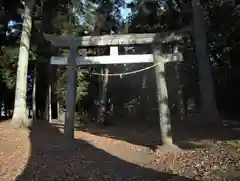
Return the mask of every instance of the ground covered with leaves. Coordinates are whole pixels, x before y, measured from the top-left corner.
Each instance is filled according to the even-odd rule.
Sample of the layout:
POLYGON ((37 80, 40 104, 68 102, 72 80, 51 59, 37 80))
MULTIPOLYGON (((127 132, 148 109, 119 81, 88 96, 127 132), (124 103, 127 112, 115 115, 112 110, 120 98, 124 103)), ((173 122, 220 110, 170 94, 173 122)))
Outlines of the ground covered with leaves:
MULTIPOLYGON (((227 141, 216 141, 206 148, 197 148, 189 150, 182 150, 175 148, 153 148, 138 141, 134 142, 124 137, 109 135, 107 132, 87 130, 75 130, 75 141, 70 146, 63 142, 64 138, 62 132, 61 127, 55 125, 43 124, 39 124, 35 126, 30 130, 18 130, 10 128, 6 121, 0 124, 0 181, 7 181, 15 180, 19 181, 36 180, 42 181, 49 180, 84 180, 107 181, 148 180, 176 181, 193 180, 233 180, 240 180, 240 162, 239 151, 235 146, 235 150, 226 146, 227 141)), ((136 138, 144 140, 144 132, 137 133, 136 131, 132 131, 136 138)), ((146 140, 150 140, 150 135, 154 136, 150 130, 150 134, 148 135, 146 140)), ((115 130, 114 133, 121 132, 125 130, 115 130)))

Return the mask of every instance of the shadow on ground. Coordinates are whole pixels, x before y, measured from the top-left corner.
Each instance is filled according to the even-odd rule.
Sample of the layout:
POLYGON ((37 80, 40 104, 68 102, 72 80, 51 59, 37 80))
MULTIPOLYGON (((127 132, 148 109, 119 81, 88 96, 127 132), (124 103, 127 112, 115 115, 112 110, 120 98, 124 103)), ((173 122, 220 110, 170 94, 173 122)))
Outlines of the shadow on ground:
MULTIPOLYGON (((223 125, 221 122, 214 124, 207 123, 201 120, 197 116, 190 119, 191 120, 181 121, 177 118, 172 118, 172 135, 175 146, 176 145, 182 149, 187 149, 185 150, 200 148, 204 148, 217 141, 221 141, 238 140, 240 139, 239 131, 234 130, 233 127, 237 128, 236 124, 232 125, 233 121, 225 121, 223 125), (232 127, 229 127, 231 125, 232 127)), ((95 123, 83 122, 78 124, 75 128, 76 130, 90 133, 99 136, 103 137, 112 138, 116 140, 120 140, 125 141, 129 143, 141 146, 147 147, 152 150, 156 150, 161 143, 160 130, 158 124, 150 127, 142 125, 136 123, 132 124, 126 122, 118 123, 114 125, 108 126, 104 126, 98 127, 95 123)), ((63 128, 63 123, 54 123, 53 125, 63 128)))
POLYGON ((0 122, 4 122, 7 121, 12 117, 6 116, 0 116, 0 122))
MULTIPOLYGON (((142 125, 132 124, 128 123, 121 123, 109 126, 100 126, 94 123, 88 123, 90 122, 86 123, 82 123, 78 124, 75 128, 77 131, 81 131, 85 132, 102 137, 111 138, 116 140, 120 140, 136 145, 147 147, 153 150, 155 150, 160 143, 161 139, 160 138, 160 132, 158 127, 145 127, 142 125)), ((63 128, 64 124, 54 123, 53 125, 63 128)))
POLYGON ((47 124, 36 124, 32 127, 29 138, 31 143, 31 154, 27 164, 22 174, 17 177, 15 181, 40 180, 40 181, 47 180, 85 180, 83 181, 92 180, 100 181, 103 180, 151 180, 161 180, 165 181, 173 179, 178 181, 185 180, 191 180, 186 178, 171 174, 156 171, 152 169, 143 167, 123 160, 109 154, 103 150, 96 148, 90 144, 82 140, 75 140, 71 147, 63 147, 63 135, 57 128, 46 123, 47 124))
POLYGON ((214 123, 207 123, 197 117, 195 117, 190 120, 191 121, 187 121, 181 124, 179 123, 173 123, 172 126, 173 139, 175 144, 176 144, 183 149, 191 149, 202 148, 207 147, 214 143, 218 141, 225 141, 236 140, 240 139, 240 137, 236 135, 236 132, 229 128, 224 126, 220 120, 218 122, 214 123))

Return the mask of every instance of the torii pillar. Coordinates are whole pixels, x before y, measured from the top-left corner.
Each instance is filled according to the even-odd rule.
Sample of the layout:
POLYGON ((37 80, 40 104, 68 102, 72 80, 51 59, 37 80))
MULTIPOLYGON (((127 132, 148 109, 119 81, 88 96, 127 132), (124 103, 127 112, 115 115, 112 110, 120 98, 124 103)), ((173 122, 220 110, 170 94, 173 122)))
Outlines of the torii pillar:
POLYGON ((69 47, 68 59, 67 74, 67 78, 68 82, 66 100, 66 111, 65 115, 64 134, 65 140, 67 144, 74 140, 74 131, 75 117, 76 97, 76 81, 77 75, 76 64, 76 60, 78 48, 78 43, 77 45, 76 41, 69 39, 65 41, 67 42, 63 42, 61 38, 56 37, 53 39, 49 38, 46 34, 45 39, 50 42, 53 46, 60 47, 69 47))
POLYGON ((74 139, 74 129, 75 119, 76 93, 76 81, 77 75, 76 64, 77 48, 79 47, 72 45, 69 50, 68 60, 67 75, 68 83, 66 99, 66 112, 65 116, 64 133, 66 140, 66 141, 70 141, 74 139))

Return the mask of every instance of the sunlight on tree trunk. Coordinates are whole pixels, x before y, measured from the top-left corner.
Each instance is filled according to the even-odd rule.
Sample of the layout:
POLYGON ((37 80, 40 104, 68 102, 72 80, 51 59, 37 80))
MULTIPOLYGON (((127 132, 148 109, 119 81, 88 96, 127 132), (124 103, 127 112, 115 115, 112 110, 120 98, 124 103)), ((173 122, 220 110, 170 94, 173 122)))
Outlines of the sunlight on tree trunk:
POLYGON ((51 82, 48 87, 48 106, 47 104, 48 108, 48 120, 50 124, 52 121, 52 108, 51 104, 52 100, 51 95, 51 82))
POLYGON ((35 4, 35 0, 28 0, 25 6, 24 13, 24 18, 21 37, 19 52, 18 62, 17 75, 16 85, 15 98, 14 111, 11 123, 12 124, 17 128, 18 127, 26 127, 31 125, 31 121, 32 120, 28 119, 27 113, 26 102, 27 82, 28 64, 30 45, 30 41, 32 25, 32 18, 31 16, 32 10, 35 4))
POLYGON ((106 109, 106 101, 107 91, 108 77, 108 73, 109 71, 107 67, 105 67, 104 70, 100 70, 102 71, 100 72, 104 74, 104 78, 103 76, 100 86, 100 98, 99 105, 100 103, 99 107, 98 116, 97 122, 100 124, 104 123, 104 116, 106 109))
POLYGON ((32 115, 33 113, 32 117, 32 121, 36 121, 37 118, 36 113, 36 79, 37 81, 36 75, 37 77, 36 72, 36 64, 34 68, 33 81, 33 85, 32 100, 32 110, 33 112, 32 115))
POLYGON ((57 120, 60 120, 60 103, 58 99, 57 100, 56 102, 57 106, 57 120))
POLYGON ((47 91, 45 103, 45 120, 46 120, 50 123, 52 119, 51 104, 51 83, 49 82, 47 89, 47 91))
POLYGON ((47 86, 47 90, 45 102, 45 106, 44 119, 47 120, 48 120, 48 115, 49 111, 47 110, 49 109, 48 102, 48 98, 49 100, 48 96, 49 96, 48 92, 48 88, 47 86))

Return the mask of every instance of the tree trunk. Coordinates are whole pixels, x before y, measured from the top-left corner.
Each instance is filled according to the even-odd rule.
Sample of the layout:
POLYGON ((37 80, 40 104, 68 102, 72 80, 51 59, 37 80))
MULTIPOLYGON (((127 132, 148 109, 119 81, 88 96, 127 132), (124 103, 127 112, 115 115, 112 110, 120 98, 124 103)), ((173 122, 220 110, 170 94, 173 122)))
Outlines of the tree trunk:
POLYGON ((46 93, 45 106, 44 118, 47 122, 49 119, 49 105, 48 107, 49 103, 49 94, 48 93, 49 89, 49 85, 48 84, 46 93))
POLYGON ((3 101, 0 101, 0 117, 3 116, 3 111, 2 107, 3 105, 3 101))
POLYGON ((174 68, 176 75, 177 92, 176 98, 177 96, 177 104, 178 114, 177 118, 182 121, 183 121, 185 117, 185 113, 183 97, 183 84, 181 78, 181 64, 183 60, 182 54, 180 53, 178 49, 179 49, 178 45, 175 45, 174 49, 174 53, 173 56, 174 60, 173 60, 175 64, 174 68))
POLYGON ((218 110, 217 110, 216 106, 216 102, 215 98, 213 81, 210 62, 207 50, 207 43, 205 27, 204 23, 204 19, 203 8, 201 7, 200 0, 192 0, 193 10, 193 16, 194 28, 196 47, 196 53, 198 66, 198 70, 200 85, 201 107, 201 114, 206 121, 213 121, 219 118, 218 110))
POLYGON ((48 120, 50 124, 52 121, 52 109, 51 102, 52 104, 51 90, 51 82, 48 86, 48 106, 47 104, 48 108, 48 120))
MULTIPOLYGON (((95 107, 96 105, 96 121, 99 125, 101 122, 102 116, 102 112, 104 112, 100 109, 102 109, 101 103, 102 95, 103 79, 102 75, 101 77, 100 75, 98 78, 98 88, 99 86, 98 91, 98 97, 95 107)), ((103 70, 101 67, 100 72, 100 74, 103 74, 103 70)))
MULTIPOLYGON (((60 120, 60 105, 58 97, 56 101, 57 107, 57 120, 60 120)), ((57 86, 56 86, 58 89, 60 82, 60 70, 58 66, 57 71, 57 86)))
POLYGON ((104 123, 104 114, 106 110, 106 97, 107 91, 108 77, 108 73, 109 71, 107 67, 105 67, 104 71, 100 71, 105 74, 104 75, 101 85, 100 92, 100 97, 99 102, 100 104, 98 110, 98 117, 97 122, 100 124, 104 123))
POLYGON ((105 67, 104 72, 103 82, 102 93, 102 97, 101 101, 102 99, 102 104, 101 104, 103 108, 101 109, 104 110, 103 114, 104 114, 106 110, 106 106, 107 92, 107 87, 109 78, 108 75, 109 71, 107 67, 105 67))
POLYGON ((35 4, 35 0, 30 0, 26 2, 26 3, 24 11, 24 19, 22 29, 21 39, 20 44, 18 61, 17 76, 16 83, 15 100, 14 107, 14 111, 11 123, 16 127, 26 127, 31 126, 31 121, 32 120, 28 119, 27 113, 26 102, 27 83, 28 63, 29 58, 30 42, 31 33, 32 25, 32 10, 35 4))
POLYGON ((147 117, 148 108, 147 103, 148 103, 147 98, 147 91, 146 93, 147 89, 146 86, 147 78, 146 71, 145 73, 142 77, 141 87, 140 92, 140 100, 139 115, 141 117, 138 117, 142 119, 140 120, 146 121, 147 117))
POLYGON ((7 100, 4 104, 4 108, 5 116, 8 117, 8 104, 7 100))
POLYGON ((45 105, 46 103, 45 108, 45 118, 50 124, 52 119, 51 110, 52 112, 51 107, 51 102, 52 102, 51 100, 51 75, 52 77, 51 72, 51 65, 48 65, 47 70, 48 68, 48 76, 49 78, 50 77, 49 79, 48 77, 47 87, 46 100, 45 105))
POLYGON ((32 121, 35 122, 37 118, 36 105, 36 82, 37 78, 35 77, 37 76, 36 71, 36 65, 34 66, 33 81, 33 85, 32 100, 32 121))
POLYGON ((56 100, 57 108, 57 119, 59 122, 60 118, 60 104, 58 99, 56 100))
POLYGON ((47 73, 48 77, 47 86, 46 96, 45 105, 45 120, 46 120, 50 123, 51 123, 52 117, 52 113, 51 102, 52 104, 51 98, 51 94, 52 78, 51 80, 52 75, 52 71, 51 67, 52 68, 50 64, 48 64, 47 67, 47 73))

